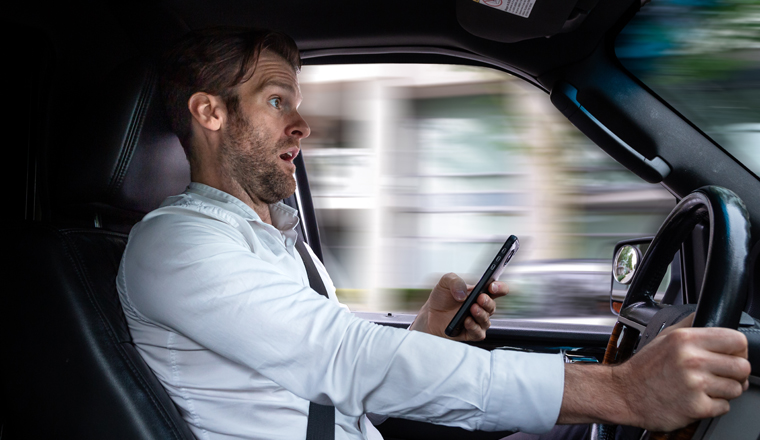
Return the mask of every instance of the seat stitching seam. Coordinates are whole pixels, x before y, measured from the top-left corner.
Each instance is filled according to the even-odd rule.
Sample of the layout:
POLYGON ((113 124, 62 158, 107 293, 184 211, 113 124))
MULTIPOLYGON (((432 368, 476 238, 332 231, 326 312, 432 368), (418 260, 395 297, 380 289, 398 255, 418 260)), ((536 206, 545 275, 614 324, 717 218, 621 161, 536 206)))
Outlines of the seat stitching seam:
POLYGON ((138 142, 143 127, 148 106, 155 87, 155 74, 151 69, 147 75, 146 85, 142 87, 136 104, 137 109, 136 114, 130 121, 126 138, 117 163, 117 169, 110 180, 107 194, 110 198, 113 196, 121 185, 125 177, 138 142))

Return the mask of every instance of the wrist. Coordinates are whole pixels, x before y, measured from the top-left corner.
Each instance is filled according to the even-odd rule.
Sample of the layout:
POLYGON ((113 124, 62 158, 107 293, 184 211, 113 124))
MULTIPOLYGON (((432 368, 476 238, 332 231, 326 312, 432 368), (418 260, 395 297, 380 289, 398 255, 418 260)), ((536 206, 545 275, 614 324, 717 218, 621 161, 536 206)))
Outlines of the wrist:
POLYGON ((611 379, 610 388, 613 394, 612 398, 617 402, 616 406, 617 410, 613 423, 628 426, 640 426, 637 420, 629 399, 632 392, 629 379, 631 376, 628 363, 624 363, 609 367, 611 379))
POLYGON ((565 364, 565 382, 563 400, 558 423, 562 424, 583 423, 601 423, 631 425, 636 425, 629 404, 626 398, 627 388, 626 374, 622 365, 616 366, 580 364, 565 364))

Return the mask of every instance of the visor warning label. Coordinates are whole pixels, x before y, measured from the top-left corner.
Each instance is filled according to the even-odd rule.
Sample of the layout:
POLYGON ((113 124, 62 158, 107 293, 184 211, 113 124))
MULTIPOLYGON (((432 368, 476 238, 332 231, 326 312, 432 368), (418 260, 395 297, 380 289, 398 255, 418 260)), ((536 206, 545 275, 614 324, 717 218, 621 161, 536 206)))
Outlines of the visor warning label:
POLYGON ((490 7, 516 15, 526 18, 530 16, 536 0, 473 0, 476 2, 490 7))

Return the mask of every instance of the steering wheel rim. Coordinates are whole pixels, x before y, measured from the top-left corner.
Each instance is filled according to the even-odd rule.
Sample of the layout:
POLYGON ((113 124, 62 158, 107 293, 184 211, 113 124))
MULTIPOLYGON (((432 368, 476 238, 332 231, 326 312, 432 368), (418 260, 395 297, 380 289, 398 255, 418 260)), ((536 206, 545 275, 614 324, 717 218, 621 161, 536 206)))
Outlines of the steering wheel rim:
POLYGON ((621 309, 621 316, 627 316, 641 324, 647 324, 638 320, 648 314, 639 312, 643 306, 656 306, 654 295, 674 255, 689 234, 698 223, 707 220, 709 225, 709 242, 704 277, 700 291, 694 327, 720 327, 737 328, 746 297, 747 276, 746 275, 750 241, 750 221, 745 205, 736 194, 725 188, 714 186, 707 186, 698 189, 682 199, 664 221, 647 251, 631 284, 621 309))
MULTIPOLYGON (((693 327, 725 327, 737 329, 747 295, 747 265, 750 248, 750 221, 745 205, 736 194, 725 188, 714 186, 707 186, 698 189, 682 199, 665 220, 654 238, 634 276, 620 312, 618 320, 608 345, 604 363, 609 364, 622 362, 633 354, 639 334, 643 334, 649 322, 661 310, 668 309, 655 302, 654 296, 668 266, 684 241, 698 223, 707 221, 709 226, 709 242, 704 275, 698 298, 693 327), (629 332, 628 341, 622 341, 629 327, 639 331, 629 332)), ((591 430, 598 439, 612 438, 615 426, 603 425, 591 430)), ((664 323, 651 337, 664 328, 664 323)))

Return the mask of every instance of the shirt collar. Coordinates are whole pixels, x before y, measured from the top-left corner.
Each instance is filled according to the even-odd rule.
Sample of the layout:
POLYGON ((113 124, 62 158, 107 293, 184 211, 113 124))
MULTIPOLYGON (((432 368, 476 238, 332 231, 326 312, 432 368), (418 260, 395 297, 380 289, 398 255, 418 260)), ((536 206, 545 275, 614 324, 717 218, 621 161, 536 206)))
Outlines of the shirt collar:
MULTIPOLYGON (((191 182, 185 191, 185 194, 201 196, 213 204, 241 216, 248 221, 262 222, 260 216, 249 206, 237 198, 225 192, 213 187, 197 182, 191 182)), ((274 227, 282 231, 292 230, 299 224, 298 211, 280 201, 274 204, 269 205, 272 222, 274 227)))

